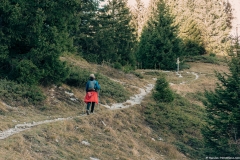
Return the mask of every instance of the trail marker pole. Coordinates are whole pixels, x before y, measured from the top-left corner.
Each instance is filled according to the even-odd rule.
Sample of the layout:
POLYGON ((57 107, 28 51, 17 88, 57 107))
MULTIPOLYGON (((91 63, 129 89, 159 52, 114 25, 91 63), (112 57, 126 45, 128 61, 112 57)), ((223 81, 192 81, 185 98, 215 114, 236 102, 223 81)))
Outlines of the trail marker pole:
POLYGON ((178 57, 177 60, 177 64, 176 62, 177 66, 177 74, 179 71, 179 64, 180 62, 178 57))
POLYGON ((182 77, 180 73, 179 75, 179 66, 180 62, 178 57, 177 59, 177 64, 176 62, 177 66, 177 75, 181 78, 182 77))

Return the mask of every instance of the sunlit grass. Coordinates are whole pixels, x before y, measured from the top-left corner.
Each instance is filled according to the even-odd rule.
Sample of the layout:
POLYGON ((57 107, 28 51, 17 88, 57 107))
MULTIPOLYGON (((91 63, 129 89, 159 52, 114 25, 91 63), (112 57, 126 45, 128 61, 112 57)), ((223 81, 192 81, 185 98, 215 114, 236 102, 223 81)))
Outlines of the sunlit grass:
POLYGON ((20 123, 38 121, 63 117, 75 117, 71 120, 56 122, 37 126, 9 137, 1 141, 0 146, 0 154, 3 159, 60 159, 90 159, 90 157, 95 157, 101 159, 124 159, 128 160, 139 159, 187 159, 185 156, 199 155, 197 148, 201 149, 201 140, 200 127, 204 110, 201 100, 204 98, 202 94, 205 89, 214 89, 216 80, 213 70, 227 71, 227 67, 222 65, 195 63, 189 63, 192 68, 182 71, 182 78, 178 77, 175 72, 171 72, 140 70, 136 70, 134 74, 126 74, 121 71, 105 66, 90 64, 83 60, 71 57, 64 57, 75 66, 88 71, 82 78, 86 78, 89 73, 95 73, 104 92, 100 92, 100 103, 110 103, 123 102, 131 96, 140 92, 136 86, 144 88, 149 83, 155 83, 154 78, 158 78, 161 74, 165 74, 168 82, 175 84, 170 86, 176 95, 174 102, 165 104, 154 103, 151 95, 147 96, 142 104, 131 108, 112 111, 108 110, 102 106, 97 105, 95 109, 96 113, 89 116, 76 117, 85 113, 85 104, 83 100, 85 93, 84 85, 80 87, 70 86, 63 84, 60 89, 55 86, 50 86, 47 88, 41 88, 47 97, 43 105, 38 108, 34 106, 20 106, 12 108, 8 107, 4 104, 0 104, 0 130, 5 130, 11 128, 20 123), (65 91, 73 93, 78 102, 72 102, 65 91), (90 143, 90 147, 82 144, 82 140, 90 143), (148 112, 147 117, 151 117, 147 122, 143 115, 148 112), (198 80, 194 74, 189 73, 194 72, 199 75, 198 80), (187 81, 185 84, 179 84, 183 81, 187 81))

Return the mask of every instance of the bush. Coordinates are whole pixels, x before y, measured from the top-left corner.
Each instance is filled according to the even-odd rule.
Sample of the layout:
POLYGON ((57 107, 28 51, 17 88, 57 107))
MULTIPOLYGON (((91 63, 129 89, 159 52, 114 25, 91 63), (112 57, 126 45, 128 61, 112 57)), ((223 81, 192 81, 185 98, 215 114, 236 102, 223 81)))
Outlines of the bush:
POLYGON ((204 47, 198 43, 191 40, 187 40, 185 43, 183 49, 184 47, 184 54, 189 56, 193 56, 202 55, 206 53, 206 51, 204 47))
POLYGON ((16 80, 20 83, 26 83, 30 85, 32 85, 37 84, 40 79, 40 76, 39 71, 37 66, 32 63, 32 61, 27 60, 23 60, 19 62, 16 66, 16 68, 14 72, 13 72, 15 77, 16 75, 16 80))
POLYGON ((0 80, 0 98, 6 103, 13 106, 22 105, 22 106, 34 104, 32 105, 41 105, 43 101, 44 101, 46 97, 40 89, 36 86, 30 86, 26 84, 19 84, 15 82, 6 80, 0 80))
POLYGON ((134 71, 130 72, 139 78, 141 79, 145 78, 144 77, 142 74, 134 71))
POLYGON ((214 57, 216 57, 216 54, 212 53, 210 53, 209 56, 214 57))
POLYGON ((118 62, 115 62, 113 66, 115 69, 120 69, 118 70, 122 69, 122 65, 118 62))
POLYGON ((71 66, 69 72, 70 72, 68 77, 67 78, 65 82, 70 86, 78 87, 81 88, 85 87, 87 81, 88 81, 90 73, 91 75, 90 71, 85 70, 75 66, 71 66))
POLYGON ((128 73, 134 70, 134 67, 130 65, 125 65, 122 70, 126 73, 128 73))
POLYGON ((161 102, 172 102, 174 99, 174 95, 172 91, 169 86, 169 85, 164 76, 161 76, 161 78, 158 78, 156 84, 155 88, 155 92, 153 93, 153 97, 156 101, 161 102))

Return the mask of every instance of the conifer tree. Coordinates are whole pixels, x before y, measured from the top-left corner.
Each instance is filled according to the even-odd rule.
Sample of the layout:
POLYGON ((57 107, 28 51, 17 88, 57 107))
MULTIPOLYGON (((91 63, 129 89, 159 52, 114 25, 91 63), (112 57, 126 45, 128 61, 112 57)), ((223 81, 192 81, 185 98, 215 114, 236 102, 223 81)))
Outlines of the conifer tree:
POLYGON ((74 51, 72 34, 78 22, 78 18, 76 18, 76 11, 79 6, 79 0, 61 0, 55 1, 49 0, 35 1, 17 0, 19 1, 9 0, 0 1, 0 35, 1 33, 0 41, 1 55, 0 66, 2 71, 1 76, 16 80, 19 82, 25 82, 31 84, 43 83, 41 84, 57 83, 63 81, 67 75, 66 65, 59 60, 61 54, 65 51, 74 51))
POLYGON ((107 6, 110 17, 110 21, 113 23, 108 26, 112 28, 112 35, 114 42, 114 46, 115 53, 117 54, 117 58, 113 61, 118 62, 124 65, 135 65, 134 52, 133 50, 135 46, 136 39, 135 30, 131 24, 132 16, 128 7, 127 6, 126 1, 122 0, 113 0, 109 2, 108 6, 107 6))
POLYGON ((97 52, 96 32, 97 34, 99 30, 99 22, 97 18, 98 11, 99 7, 99 1, 93 0, 85 0, 81 2, 80 11, 79 13, 81 22, 79 25, 79 29, 76 34, 76 36, 75 45, 78 46, 78 53, 87 60, 91 62, 95 62, 96 63, 99 55, 94 53, 97 52))
POLYGON ((135 61, 133 53, 133 49, 135 46, 136 37, 135 35, 135 31, 131 24, 132 17, 128 8, 125 1, 121 0, 112 0, 114 1, 109 1, 106 5, 101 8, 99 8, 95 18, 98 29, 94 33, 94 43, 91 44, 94 49, 94 52, 92 49, 91 53, 86 53, 92 57, 97 57, 97 63, 101 63, 102 61, 106 61, 112 64, 117 62, 122 65, 127 65, 127 64, 135 66, 135 61))
POLYGON ((184 24, 183 22, 179 28, 179 36, 183 41, 183 51, 185 56, 186 56, 202 55, 206 53, 203 43, 203 41, 201 35, 201 30, 198 26, 196 22, 191 17, 187 17, 184 24))
POLYGON ((161 0, 158 2, 153 1, 156 5, 150 4, 150 8, 152 6, 151 12, 149 12, 150 18, 147 24, 143 30, 138 49, 137 54, 138 61, 142 63, 142 68, 151 68, 172 69, 176 69, 176 60, 178 56, 181 56, 181 52, 180 41, 177 37, 177 26, 173 25, 174 20, 172 16, 170 15, 169 10, 165 3, 161 0))
POLYGON ((225 157, 230 156, 234 157, 235 156, 240 156, 240 95, 240 54, 236 55, 238 56, 232 58, 230 65, 229 63, 230 74, 225 73, 223 74, 217 73, 217 77, 219 81, 216 88, 214 92, 212 91, 206 91, 205 95, 207 99, 205 102, 207 115, 206 120, 206 125, 203 127, 202 132, 204 137, 205 143, 206 149, 205 147, 206 156, 213 156, 225 157))
POLYGON ((112 64, 117 62, 123 65, 135 65, 135 58, 133 54, 133 50, 135 46, 136 37, 135 35, 135 31, 131 24, 132 17, 128 7, 127 6, 125 1, 121 0, 114 0, 109 2, 104 6, 100 8, 98 3, 91 3, 91 8, 82 7, 86 10, 82 13, 86 14, 85 21, 81 25, 79 34, 81 35, 80 41, 78 41, 78 45, 80 46, 83 57, 89 61, 99 63, 106 61, 112 64))

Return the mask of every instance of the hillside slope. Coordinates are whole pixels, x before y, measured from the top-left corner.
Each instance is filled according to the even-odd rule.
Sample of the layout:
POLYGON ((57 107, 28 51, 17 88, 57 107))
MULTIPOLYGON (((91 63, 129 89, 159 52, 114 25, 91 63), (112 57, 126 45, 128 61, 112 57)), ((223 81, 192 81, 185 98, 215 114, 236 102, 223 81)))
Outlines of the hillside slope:
MULTIPOLYGON (((178 135, 172 132, 170 128, 164 128, 164 134, 150 128, 145 116, 146 106, 152 102, 151 94, 146 95, 142 104, 137 104, 129 108, 120 107, 116 110, 110 110, 102 105, 96 106, 96 113, 89 116, 85 116, 85 105, 82 101, 85 93, 83 88, 79 88, 63 85, 60 87, 54 86, 47 88, 42 88, 45 93, 48 97, 44 105, 38 108, 34 106, 10 106, 2 102, 0 108, 1 112, 0 117, 1 122, 0 127, 1 133, 20 124, 35 124, 41 121, 50 120, 49 123, 45 123, 30 127, 23 127, 25 130, 2 139, 0 145, 0 159, 59 159, 118 159, 135 160, 156 159, 188 159, 189 155, 185 150, 181 150, 172 143, 178 135), (57 121, 50 121, 57 119, 57 121)), ((227 66, 220 65, 197 63, 191 63, 191 68, 180 73, 183 75, 180 77, 174 72, 165 72, 173 90, 191 102, 203 107, 199 99, 194 95, 203 91, 204 87, 209 88, 214 88, 216 80, 213 73, 215 69, 227 71, 227 66)), ((133 73, 126 74, 107 66, 101 66, 78 60, 74 62, 74 58, 66 57, 63 60, 70 61, 75 65, 79 67, 84 68, 94 73, 100 73, 110 78, 123 86, 125 90, 129 92, 130 96, 138 95, 141 91, 137 87, 145 89, 148 84, 153 84, 161 71, 143 70, 138 70, 133 73), (140 74, 144 78, 138 78, 140 74)), ((119 103, 116 99, 109 97, 101 97, 100 91, 100 102, 105 105, 112 106, 119 103)), ((123 101, 121 106, 131 106, 128 102, 123 101)), ((188 108, 191 110, 195 108, 188 108)))

